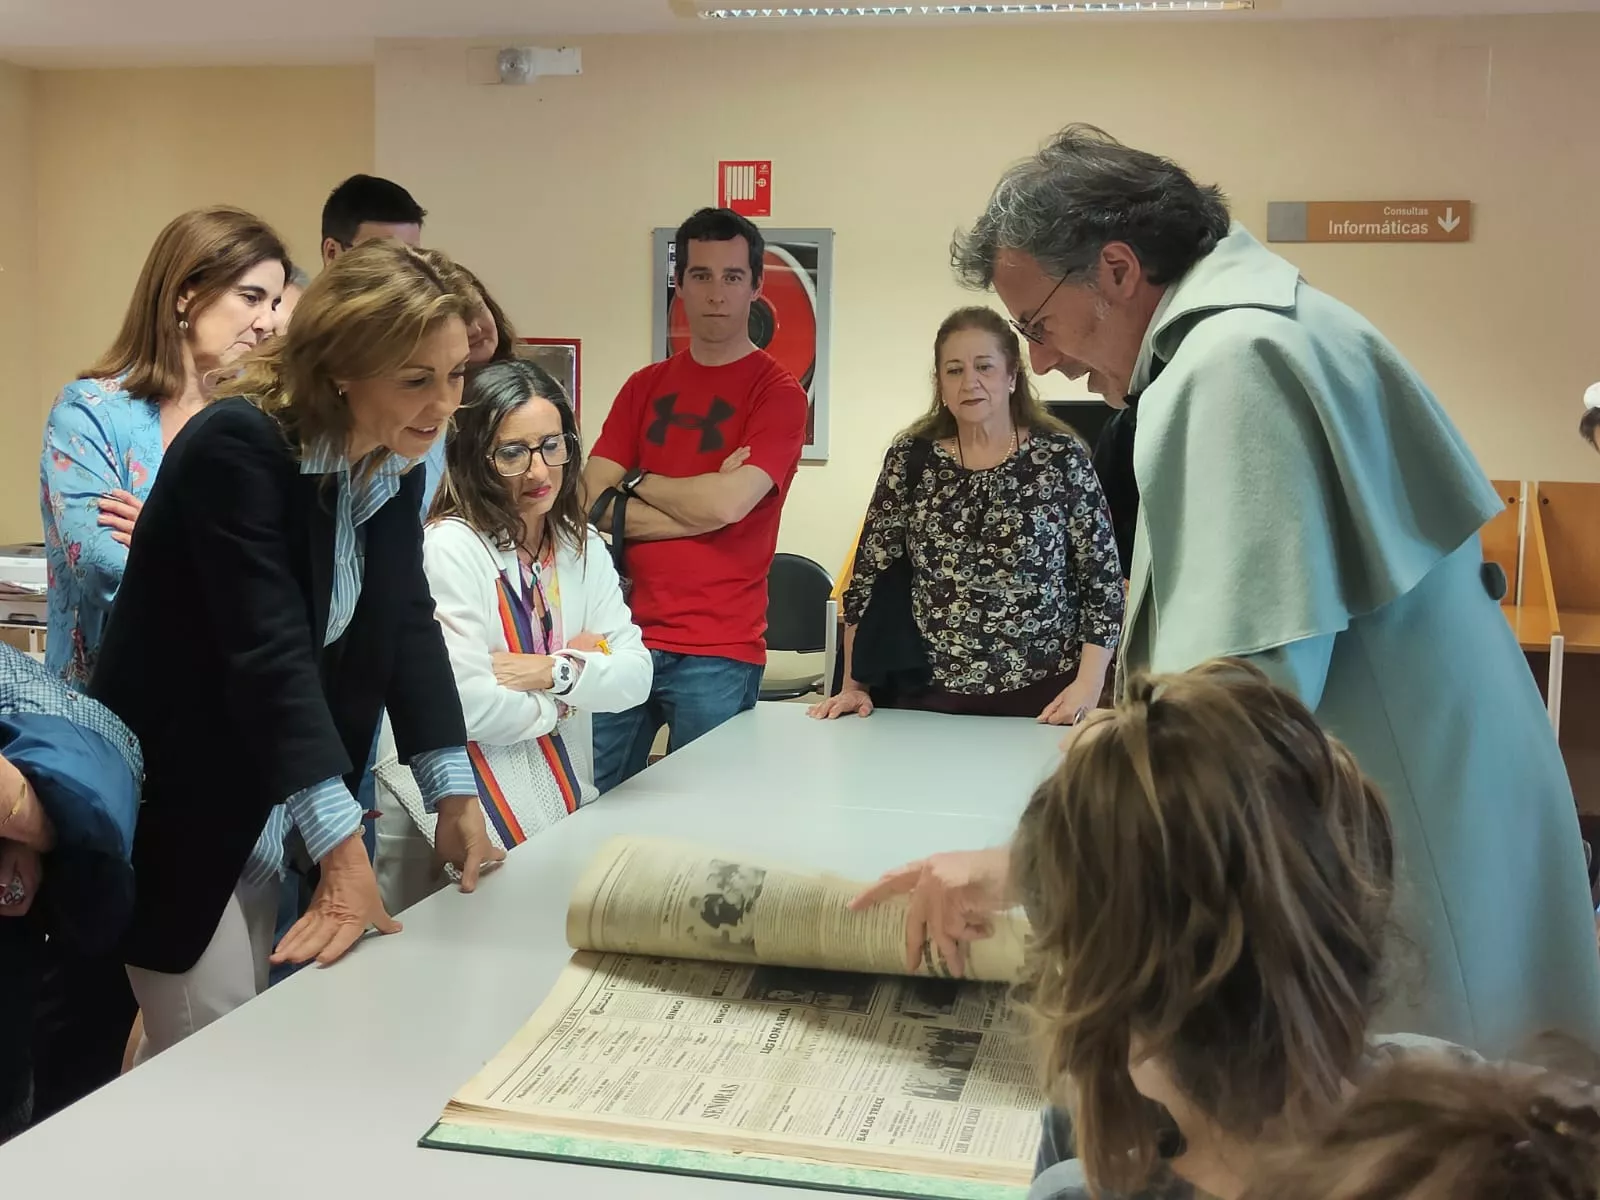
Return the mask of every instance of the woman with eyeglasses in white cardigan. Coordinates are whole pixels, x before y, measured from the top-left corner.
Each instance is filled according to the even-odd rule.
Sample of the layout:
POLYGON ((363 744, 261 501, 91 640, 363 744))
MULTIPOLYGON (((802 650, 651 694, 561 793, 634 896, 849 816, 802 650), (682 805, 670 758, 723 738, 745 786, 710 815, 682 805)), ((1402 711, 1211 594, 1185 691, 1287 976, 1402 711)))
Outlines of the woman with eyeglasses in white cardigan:
MULTIPOLYGON (((587 526, 580 500, 581 447, 574 413, 558 382, 528 361, 501 361, 485 366, 470 378, 447 445, 446 474, 424 532, 424 565, 463 707, 472 764, 492 841, 507 850, 595 798, 590 713, 630 709, 647 699, 654 669, 631 617, 608 548, 587 526)), ((432 851, 432 821, 386 730, 376 769, 378 794, 377 867, 385 901, 397 913, 444 883, 432 851)))

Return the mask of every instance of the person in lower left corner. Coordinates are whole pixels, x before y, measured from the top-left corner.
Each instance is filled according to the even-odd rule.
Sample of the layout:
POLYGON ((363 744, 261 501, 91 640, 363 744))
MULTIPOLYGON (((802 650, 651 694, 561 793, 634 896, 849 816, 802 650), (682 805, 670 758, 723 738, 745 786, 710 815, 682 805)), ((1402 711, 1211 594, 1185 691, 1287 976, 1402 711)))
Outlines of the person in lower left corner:
POLYGON ((47 938, 64 942, 76 953, 95 956, 112 947, 133 911, 133 880, 130 857, 143 766, 139 744, 124 724, 100 704, 82 695, 23 652, 0 643, 0 982, 0 1143, 26 1128, 33 1116, 33 1037, 47 938))

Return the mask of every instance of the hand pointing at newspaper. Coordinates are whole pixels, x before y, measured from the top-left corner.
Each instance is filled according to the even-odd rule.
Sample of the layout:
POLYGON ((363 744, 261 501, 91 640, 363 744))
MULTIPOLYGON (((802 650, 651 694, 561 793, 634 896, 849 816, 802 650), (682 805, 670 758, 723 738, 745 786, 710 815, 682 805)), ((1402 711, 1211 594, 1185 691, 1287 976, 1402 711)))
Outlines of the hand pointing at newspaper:
POLYGON ((1010 850, 1007 845, 983 850, 941 853, 892 870, 851 900, 850 908, 862 911, 896 895, 910 894, 906 926, 906 969, 915 973, 923 963, 925 948, 929 942, 957 977, 965 973, 967 943, 994 935, 994 917, 1007 907, 1010 850))

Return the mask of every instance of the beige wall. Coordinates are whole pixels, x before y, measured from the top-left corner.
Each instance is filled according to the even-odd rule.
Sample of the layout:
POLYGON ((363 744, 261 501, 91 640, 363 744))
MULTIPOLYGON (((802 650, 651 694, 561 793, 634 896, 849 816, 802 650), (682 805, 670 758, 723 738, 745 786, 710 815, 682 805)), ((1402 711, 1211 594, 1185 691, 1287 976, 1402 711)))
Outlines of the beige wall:
POLYGON ((1592 217, 1600 185, 1600 143, 1593 137, 1593 64, 1600 60, 1600 16, 1457 21, 1218 24, 1062 20, 1059 26, 966 31, 715 34, 585 40, 582 75, 508 88, 471 83, 465 42, 382 44, 376 72, 377 164, 431 208, 429 238, 484 274, 525 333, 583 338, 585 431, 591 441, 620 382, 650 354, 649 231, 713 200, 718 157, 775 160, 774 225, 829 225, 837 231, 831 462, 803 468, 785 517, 781 544, 835 568, 848 545, 890 436, 928 401, 929 338, 945 311, 969 298, 950 281, 946 250, 952 230, 977 214, 999 171, 1068 120, 1093 120, 1130 142, 1168 153, 1228 191, 1244 224, 1263 235, 1268 199, 1465 197, 1477 202, 1475 240, 1467 246, 1287 247, 1312 280, 1366 312, 1419 364, 1494 475, 1600 478, 1600 462, 1574 439, 1583 386, 1600 377, 1600 227, 1592 217))
MULTIPOLYGON (((0 481, 0 537, 38 539, 37 460, 41 423, 56 392, 101 352, 113 337, 148 249, 164 223, 188 208, 227 202, 254 211, 275 225, 295 256, 316 272, 320 209, 329 189, 348 174, 373 169, 372 71, 359 67, 43 71, 33 74, 31 132, 37 148, 35 185, 37 220, 13 226, 9 150, 0 151, 0 237, 38 247, 36 302, 36 344, 28 373, 0 381, 0 419, 8 470, 0 481)), ((0 78, 0 105, 8 103, 10 85, 0 78)), ((0 338, 17 338, 7 321, 0 338)))
POLYGON ((38 428, 29 431, 19 415, 34 411, 36 304, 34 82, 30 72, 0 63, 0 360, 5 369, 0 372, 0 543, 38 539, 38 428))

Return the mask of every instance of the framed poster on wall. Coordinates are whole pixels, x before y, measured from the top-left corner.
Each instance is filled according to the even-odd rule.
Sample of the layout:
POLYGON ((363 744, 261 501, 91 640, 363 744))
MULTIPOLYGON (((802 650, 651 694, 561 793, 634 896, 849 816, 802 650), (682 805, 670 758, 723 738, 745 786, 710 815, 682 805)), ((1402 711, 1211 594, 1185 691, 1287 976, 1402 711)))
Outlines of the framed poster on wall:
POLYGON ((581 430, 581 341, 577 339, 537 338, 526 337, 517 339, 516 352, 518 357, 536 364, 551 374, 563 387, 572 405, 575 417, 581 430))
MULTIPOLYGON (((750 339, 791 372, 807 392, 809 403, 807 440, 802 452, 803 461, 822 462, 828 459, 829 371, 834 232, 828 229, 762 228, 765 247, 762 292, 751 307, 750 339)), ((689 332, 681 301, 675 296, 674 227, 653 230, 653 309, 652 360, 659 361, 689 346, 689 332)))

